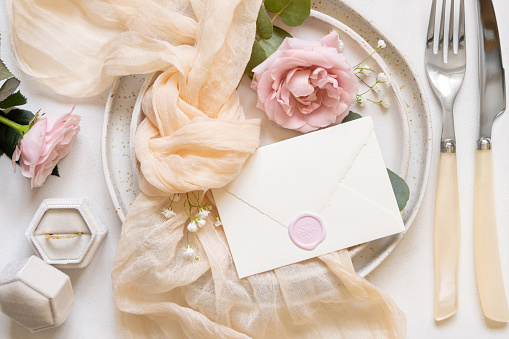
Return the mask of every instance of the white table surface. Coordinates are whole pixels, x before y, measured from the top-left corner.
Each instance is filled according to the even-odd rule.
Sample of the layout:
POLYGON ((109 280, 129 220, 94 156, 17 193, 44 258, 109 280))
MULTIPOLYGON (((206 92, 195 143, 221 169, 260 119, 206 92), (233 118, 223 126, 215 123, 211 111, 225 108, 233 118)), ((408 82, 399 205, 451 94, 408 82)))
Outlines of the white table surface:
MULTIPOLYGON (((433 269, 433 219, 441 119, 439 107, 425 76, 423 63, 425 34, 427 29, 431 0, 348 0, 362 13, 373 21, 408 57, 424 85, 430 105, 434 130, 434 147, 433 166, 425 199, 419 214, 410 230, 395 251, 367 278, 391 296, 407 315, 408 338, 509 338, 509 329, 506 325, 486 322, 482 314, 475 275, 474 238, 474 167, 478 120, 477 33, 475 22, 475 0, 466 0, 467 70, 463 86, 457 98, 455 108, 461 227, 459 310, 455 317, 438 324, 433 319, 434 274, 433 269)), ((46 198, 65 198, 90 197, 110 231, 91 264, 86 269, 62 270, 71 277, 76 300, 74 308, 63 325, 58 328, 32 334, 0 313, 0 338, 116 338, 117 334, 110 275, 113 260, 120 234, 121 225, 109 196, 103 175, 100 149, 102 124, 107 93, 91 99, 78 100, 61 97, 42 87, 19 71, 13 63, 4 2, 0 10, 1 58, 22 82, 21 89, 29 101, 25 108, 35 111, 40 109, 44 112, 67 112, 73 103, 77 103, 76 113, 82 116, 81 131, 72 152, 59 164, 61 178, 50 177, 42 188, 31 190, 29 182, 19 172, 13 175, 11 162, 5 156, 0 159, 0 271, 9 263, 33 255, 32 249, 23 234, 42 200, 46 198)), ((493 134, 496 202, 501 258, 506 290, 509 291, 509 188, 509 133, 504 133, 504 126, 509 126, 509 114, 505 114, 496 121, 493 134)), ((509 63, 509 0, 493 0, 497 12, 505 66, 509 63)))

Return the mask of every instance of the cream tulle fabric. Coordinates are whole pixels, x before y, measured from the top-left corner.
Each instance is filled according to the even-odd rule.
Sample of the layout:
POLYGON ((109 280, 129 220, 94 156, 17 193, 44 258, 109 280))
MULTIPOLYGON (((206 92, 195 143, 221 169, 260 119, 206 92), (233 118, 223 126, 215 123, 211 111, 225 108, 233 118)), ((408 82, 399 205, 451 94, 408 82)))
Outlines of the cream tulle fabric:
POLYGON ((133 205, 124 224, 112 275, 120 338, 401 338, 405 336, 406 322, 404 315, 390 298, 355 273, 347 251, 341 251, 239 280, 232 259, 223 230, 212 226, 212 219, 196 234, 201 251, 199 260, 189 260, 182 253, 187 242, 185 228, 187 217, 183 211, 183 200, 174 206, 177 216, 167 221, 160 212, 167 207, 172 193, 199 190, 204 203, 212 201, 210 196, 204 196, 203 190, 224 185, 239 172, 244 161, 258 147, 259 121, 245 120, 235 90, 248 60, 255 31, 255 22, 261 0, 129 0, 7 1, 13 47, 21 68, 46 86, 59 93, 72 96, 87 96, 100 93, 119 75, 163 71, 143 100, 143 110, 147 117, 139 127, 136 138, 136 153, 141 163, 142 177, 140 184, 143 192, 133 205))

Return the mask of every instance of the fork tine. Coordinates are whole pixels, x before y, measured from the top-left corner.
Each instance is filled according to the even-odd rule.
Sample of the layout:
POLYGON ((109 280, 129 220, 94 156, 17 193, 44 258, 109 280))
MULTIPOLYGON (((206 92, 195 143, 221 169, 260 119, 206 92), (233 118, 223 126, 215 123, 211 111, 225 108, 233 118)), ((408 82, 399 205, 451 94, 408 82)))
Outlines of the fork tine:
MULTIPOLYGON (((435 24, 436 8, 436 1, 438 0, 433 0, 430 14, 430 18, 428 27, 427 40, 427 45, 429 46, 430 43, 433 43, 434 39, 435 24)), ((434 45, 433 48, 434 50, 434 45)))
POLYGON ((465 53, 465 15, 464 0, 460 0, 460 6, 459 4, 460 9, 460 13, 458 35, 458 49, 465 53))
POLYGON ((442 52, 443 46, 444 23, 445 1, 447 0, 439 0, 442 2, 439 2, 439 6, 437 6, 435 15, 438 16, 439 20, 435 22, 435 35, 439 37, 436 40, 434 50, 435 54, 439 54, 442 52))
POLYGON ((438 0, 438 6, 436 6, 435 17, 434 34, 436 38, 435 39, 433 49, 434 54, 439 54, 443 51, 444 28, 445 5, 446 0, 438 0))
POLYGON ((447 63, 448 59, 448 54, 450 38, 450 23, 451 7, 449 2, 453 0, 442 0, 442 11, 441 15, 440 36, 440 40, 438 52, 442 52, 443 60, 444 63, 447 63), (446 5, 449 4, 449 6, 446 5))
POLYGON ((457 54, 458 26, 459 16, 459 12, 455 5, 459 4, 458 0, 449 0, 450 4, 449 9, 450 9, 449 24, 449 34, 448 49, 450 53, 457 54))

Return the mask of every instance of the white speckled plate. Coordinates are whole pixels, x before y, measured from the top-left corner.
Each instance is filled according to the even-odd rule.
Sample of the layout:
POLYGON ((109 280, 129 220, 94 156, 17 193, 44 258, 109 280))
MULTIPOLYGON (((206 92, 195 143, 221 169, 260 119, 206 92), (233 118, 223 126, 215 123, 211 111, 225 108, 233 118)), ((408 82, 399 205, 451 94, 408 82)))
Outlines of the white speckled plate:
MULTIPOLYGON (((373 95, 369 97, 379 100, 385 96, 389 96, 392 103, 390 108, 386 110, 374 104, 368 104, 363 108, 353 105, 351 109, 365 116, 369 115, 374 119, 376 132, 387 166, 406 179, 411 191, 411 197, 402 215, 407 231, 415 217, 422 201, 429 173, 431 157, 431 120, 420 83, 408 62, 383 34, 347 4, 322 0, 313 4, 314 10, 311 17, 301 26, 289 30, 292 35, 306 39, 315 39, 326 34, 332 27, 337 30, 345 44, 344 54, 352 64, 356 64, 371 52, 370 45, 375 46, 379 38, 387 42, 387 48, 382 50, 366 62, 373 68, 389 75, 392 87, 384 90, 380 96, 373 95)), ((122 221, 138 192, 136 177, 137 166, 130 145, 130 135, 134 133, 137 125, 142 117, 139 113, 140 102, 136 102, 136 96, 144 92, 153 78, 153 74, 146 79, 143 86, 144 76, 121 77, 113 86, 107 105, 103 133, 103 162, 105 175, 113 202, 122 221)), ((402 233, 351 249, 354 265, 359 274, 366 275, 383 261, 405 234, 402 233)), ((244 78, 239 86, 241 101, 248 117, 264 118, 262 124, 262 144, 267 144, 296 135, 295 131, 285 131, 266 119, 261 111, 255 109, 256 95, 249 87, 249 79, 244 78)), ((367 83, 374 82, 376 73, 367 78, 367 83)))

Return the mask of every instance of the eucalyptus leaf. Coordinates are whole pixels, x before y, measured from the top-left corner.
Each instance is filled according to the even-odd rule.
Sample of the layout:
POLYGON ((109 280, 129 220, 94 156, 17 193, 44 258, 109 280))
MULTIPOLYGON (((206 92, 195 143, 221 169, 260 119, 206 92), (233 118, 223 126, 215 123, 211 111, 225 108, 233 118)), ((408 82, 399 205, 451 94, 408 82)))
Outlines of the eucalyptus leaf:
POLYGON ((0 109, 4 109, 16 106, 20 106, 25 104, 27 103, 27 99, 18 91, 18 92, 12 94, 4 100, 0 102, 0 109))
POLYGON ((261 40, 259 43, 260 45, 263 49, 265 51, 266 57, 268 57, 276 51, 279 47, 286 37, 292 37, 289 33, 282 29, 274 25, 273 29, 273 33, 271 38, 267 40, 261 40))
POLYGON ((18 87, 20 83, 21 82, 17 79, 18 78, 12 77, 7 80, 4 83, 0 89, 0 102, 6 99, 12 94, 13 94, 18 87))
POLYGON ((265 8, 269 11, 276 14, 278 14, 293 0, 265 0, 264 3, 265 8))
POLYGON ((403 210, 407 203, 409 199, 410 193, 409 187, 403 179, 393 172, 388 169, 387 170, 391 183, 397 202, 399 210, 403 210))
POLYGON ((273 31, 273 25, 271 20, 269 16, 263 6, 260 9, 257 19, 256 23, 256 27, 257 35, 262 39, 270 39, 272 35, 273 31))
POLYGON ((245 71, 251 79, 253 78, 253 74, 252 70, 261 63, 267 58, 267 54, 266 53, 258 41, 254 41, 254 42, 250 59, 246 67, 245 71))
MULTIPOLYGON (((20 133, 14 129, 4 124, 0 124, 0 147, 7 156, 11 158, 20 137, 20 133)), ((5 116, 9 119, 21 125, 28 125, 34 116, 32 112, 25 110, 15 109, 6 114, 2 110, 0 113, 5 116)))
POLYGON ((1 59, 0 61, 0 81, 3 80, 13 77, 13 75, 8 69, 2 61, 1 59))
POLYGON ((344 123, 358 119, 362 118, 363 117, 359 114, 352 111, 349 111, 349 114, 343 119, 342 123, 344 123))
POLYGON ((308 17, 310 14, 311 5, 310 0, 291 0, 288 5, 284 8, 280 14, 279 14, 282 21, 287 25, 292 27, 301 25, 308 17))

